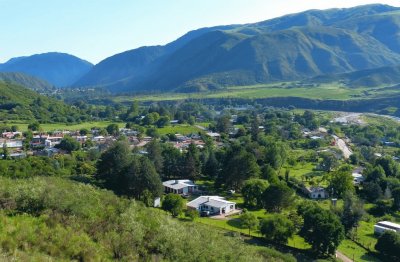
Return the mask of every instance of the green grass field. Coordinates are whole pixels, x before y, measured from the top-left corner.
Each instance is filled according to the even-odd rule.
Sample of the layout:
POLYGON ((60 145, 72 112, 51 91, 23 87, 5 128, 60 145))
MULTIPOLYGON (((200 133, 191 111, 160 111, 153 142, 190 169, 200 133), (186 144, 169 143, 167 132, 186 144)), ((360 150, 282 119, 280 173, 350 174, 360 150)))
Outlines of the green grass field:
POLYGON ((167 126, 162 128, 158 128, 157 130, 160 135, 173 134, 178 134, 187 135, 193 133, 197 133, 203 130, 195 126, 187 125, 182 124, 182 125, 167 126))
POLYGON ((158 94, 131 96, 119 96, 114 98, 114 102, 128 102, 134 100, 143 101, 167 101, 189 99, 227 98, 240 98, 251 99, 277 97, 297 97, 315 99, 327 99, 344 100, 366 98, 386 97, 390 95, 400 94, 400 90, 393 90, 390 92, 383 88, 349 88, 338 83, 325 84, 309 87, 294 87, 287 84, 273 83, 275 84, 268 84, 248 86, 240 86, 228 87, 224 89, 199 93, 180 93, 158 94))

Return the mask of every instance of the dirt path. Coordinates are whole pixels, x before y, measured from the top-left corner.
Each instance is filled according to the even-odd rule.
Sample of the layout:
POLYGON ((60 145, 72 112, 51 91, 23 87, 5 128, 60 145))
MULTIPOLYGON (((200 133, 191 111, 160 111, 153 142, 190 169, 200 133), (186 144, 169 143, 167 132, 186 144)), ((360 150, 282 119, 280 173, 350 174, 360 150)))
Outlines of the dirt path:
POLYGON ((347 159, 353 154, 352 152, 346 144, 344 140, 334 135, 333 136, 336 142, 337 147, 341 150, 343 154, 345 159, 347 159))
POLYGON ((353 262, 353 260, 346 256, 342 253, 338 251, 336 251, 336 255, 337 259, 338 259, 344 262, 353 262))

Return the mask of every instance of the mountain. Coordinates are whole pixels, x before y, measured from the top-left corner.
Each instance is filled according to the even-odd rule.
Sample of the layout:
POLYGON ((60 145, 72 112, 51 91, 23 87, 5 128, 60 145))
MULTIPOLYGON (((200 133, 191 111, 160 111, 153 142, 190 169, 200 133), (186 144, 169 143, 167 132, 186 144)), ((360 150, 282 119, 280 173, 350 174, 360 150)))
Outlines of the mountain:
POLYGON ((345 84, 350 87, 378 87, 383 85, 388 86, 393 85, 400 84, 400 66, 389 66, 385 67, 363 70, 341 74, 333 74, 318 76, 311 79, 308 81, 316 83, 316 82, 323 83, 340 82, 345 84))
POLYGON ((82 117, 82 113, 77 109, 53 98, 41 95, 31 90, 21 86, 10 83, 0 81, 0 118, 2 121, 7 120, 27 120, 43 122, 66 122, 73 119, 79 119, 82 117))
POLYGON ((91 63, 76 57, 68 54, 51 52, 51 53, 38 54, 26 57, 22 57, 14 58, 3 64, 0 64, 0 72, 13 72, 24 73, 45 80, 58 87, 63 87, 71 85, 84 75, 90 71, 93 66, 91 63))
POLYGON ((33 90, 40 93, 48 93, 54 91, 55 87, 53 85, 46 81, 26 74, 20 73, 12 73, 14 72, 2 73, 0 71, 0 81, 5 82, 11 83, 25 87, 33 90))
POLYGON ((400 8, 377 4, 344 9, 314 10, 289 15, 253 24, 220 26, 200 29, 192 31, 173 42, 164 46, 143 47, 112 56, 102 61, 73 85, 78 87, 87 86, 95 86, 104 87, 113 92, 175 91, 186 92, 219 89, 228 86, 250 85, 278 81, 301 80, 327 74, 331 75, 384 67, 400 65, 400 8))

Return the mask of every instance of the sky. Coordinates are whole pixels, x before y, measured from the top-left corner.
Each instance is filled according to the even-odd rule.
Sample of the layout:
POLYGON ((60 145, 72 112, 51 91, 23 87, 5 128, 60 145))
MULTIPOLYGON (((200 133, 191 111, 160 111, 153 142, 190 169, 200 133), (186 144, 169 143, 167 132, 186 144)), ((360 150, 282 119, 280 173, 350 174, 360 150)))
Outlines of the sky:
POLYGON ((95 64, 108 57, 121 52, 147 45, 163 45, 172 41, 191 30, 210 26, 258 22, 287 14, 313 9, 342 8, 374 3, 380 3, 400 7, 400 0, 375 1, 363 0, 0 0, 0 63, 6 62, 10 58, 54 51, 72 54, 95 64))

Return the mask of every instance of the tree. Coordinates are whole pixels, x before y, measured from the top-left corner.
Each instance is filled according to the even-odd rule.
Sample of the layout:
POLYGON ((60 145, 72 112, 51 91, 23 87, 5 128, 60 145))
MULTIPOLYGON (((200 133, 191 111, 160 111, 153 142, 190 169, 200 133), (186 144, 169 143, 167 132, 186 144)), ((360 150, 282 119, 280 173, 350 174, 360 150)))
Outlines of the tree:
POLYGON ((273 183, 278 183, 279 181, 278 175, 277 175, 275 170, 268 164, 266 164, 262 169, 262 178, 267 180, 268 182, 272 184, 273 183))
POLYGON ((206 162, 204 166, 204 173, 207 177, 212 178, 216 178, 218 175, 220 171, 220 164, 215 155, 214 150, 210 149, 209 151, 210 151, 206 162))
POLYGON ((344 204, 343 205, 343 211, 341 215, 341 221, 344 226, 346 232, 349 232, 352 228, 357 227, 359 222, 365 213, 362 201, 355 196, 354 194, 350 193, 346 193, 343 197, 344 204))
POLYGON ((106 129, 108 133, 109 134, 113 136, 115 136, 119 135, 119 128, 118 124, 113 123, 113 124, 108 125, 106 128, 106 129))
POLYGON ((381 187, 377 183, 373 182, 364 182, 363 185, 362 193, 363 197, 364 198, 370 202, 374 202, 382 198, 383 194, 381 187))
POLYGON ((168 179, 180 177, 181 173, 180 167, 182 155, 178 149, 173 147, 171 144, 163 144, 163 148, 162 155, 164 161, 163 162, 163 171, 162 173, 166 179, 168 179))
POLYGON ((275 212, 280 212, 281 210, 290 206, 293 204, 294 197, 294 193, 292 189, 287 186, 284 182, 280 182, 276 184, 271 184, 264 192, 262 196, 264 208, 268 211, 275 212))
POLYGON ((303 217, 304 221, 303 226, 300 231, 300 235, 303 236, 306 241, 311 244, 314 251, 318 254, 322 255, 326 255, 334 254, 337 248, 340 244, 344 237, 344 228, 340 221, 338 217, 330 211, 321 208, 314 203, 312 204, 306 204, 300 205, 298 209, 298 213, 303 217))
POLYGON ((194 181, 198 179, 200 177, 201 173, 201 164, 199 151, 195 144, 191 143, 189 146, 184 158, 184 171, 189 179, 193 180, 194 181))
POLYGON ((375 246, 375 249, 384 256, 386 257, 387 261, 400 261, 400 233, 395 232, 391 231, 385 231, 379 238, 375 246))
POLYGON ((227 187, 231 187, 236 189, 240 189, 244 181, 253 178, 259 177, 260 169, 256 161, 255 157, 251 154, 242 149, 237 150, 239 151, 233 150, 227 154, 223 169, 222 176, 223 181, 227 187))
POLYGON ((154 139, 146 145, 147 152, 148 152, 147 156, 153 163, 158 173, 161 174, 163 170, 163 162, 162 149, 161 145, 158 141, 154 139))
POLYGON ((187 209, 185 213, 186 217, 187 217, 192 221, 196 220, 199 216, 199 212, 197 210, 193 209, 187 209))
POLYGON ((73 138, 69 136, 65 136, 61 141, 56 147, 66 151, 70 153, 73 151, 75 151, 79 150, 81 146, 79 142, 73 138))
POLYGON ((164 200, 162 204, 162 209, 169 212, 175 217, 176 217, 182 213, 184 206, 184 202, 183 198, 179 195, 171 193, 166 195, 164 200))
POLYGON ((374 182, 380 184, 386 177, 386 175, 384 169, 382 168, 383 167, 379 165, 372 168, 367 168, 365 172, 366 177, 365 181, 368 182, 374 182))
POLYGON ((33 131, 39 131, 40 129, 40 124, 37 122, 32 122, 34 123, 30 123, 28 126, 28 130, 33 131))
POLYGON ((132 155, 129 146, 125 141, 119 141, 114 143, 111 147, 102 153, 98 162, 97 163, 97 170, 96 178, 101 181, 102 181, 105 187, 112 190, 118 194, 122 193, 126 183, 123 176, 124 171, 128 166, 132 159, 132 155))
POLYGON ((321 158, 320 166, 323 171, 330 172, 334 169, 339 165, 339 163, 336 157, 333 153, 326 152, 322 152, 320 156, 321 156, 322 160, 321 158))
POLYGON ((82 128, 82 130, 81 128, 79 132, 81 136, 84 136, 90 133, 90 131, 88 129, 84 128, 82 128))
POLYGON ((239 217, 241 225, 241 226, 248 229, 249 231, 249 236, 250 234, 251 229, 255 229, 258 227, 259 223, 258 219, 257 218, 253 213, 249 212, 245 212, 239 217))
POLYGON ((398 187, 392 190, 392 196, 394 200, 393 203, 393 208, 396 210, 400 210, 400 187, 398 187))
POLYGON ((295 232, 295 228, 293 222, 288 219, 284 215, 276 214, 276 215, 265 218, 261 221, 260 226, 260 232, 267 240, 272 241, 279 243, 285 244, 290 237, 292 237, 295 232))
POLYGON ((354 189, 353 178, 350 171, 343 169, 339 169, 331 174, 331 176, 329 180, 329 187, 334 196, 341 197, 348 192, 354 192, 354 189))
POLYGON ((269 184, 266 180, 258 179, 250 179, 245 182, 242 188, 242 193, 244 200, 244 204, 249 207, 261 208, 262 206, 262 195, 269 185, 269 184))
POLYGON ((281 168, 285 163, 287 158, 287 145, 281 142, 275 142, 268 145, 266 151, 266 155, 265 160, 267 165, 268 164, 273 168, 279 172, 281 168))
POLYGON ((226 115, 224 115, 219 118, 218 118, 216 126, 216 130, 219 132, 225 133, 229 133, 228 132, 231 126, 230 117, 226 115))

